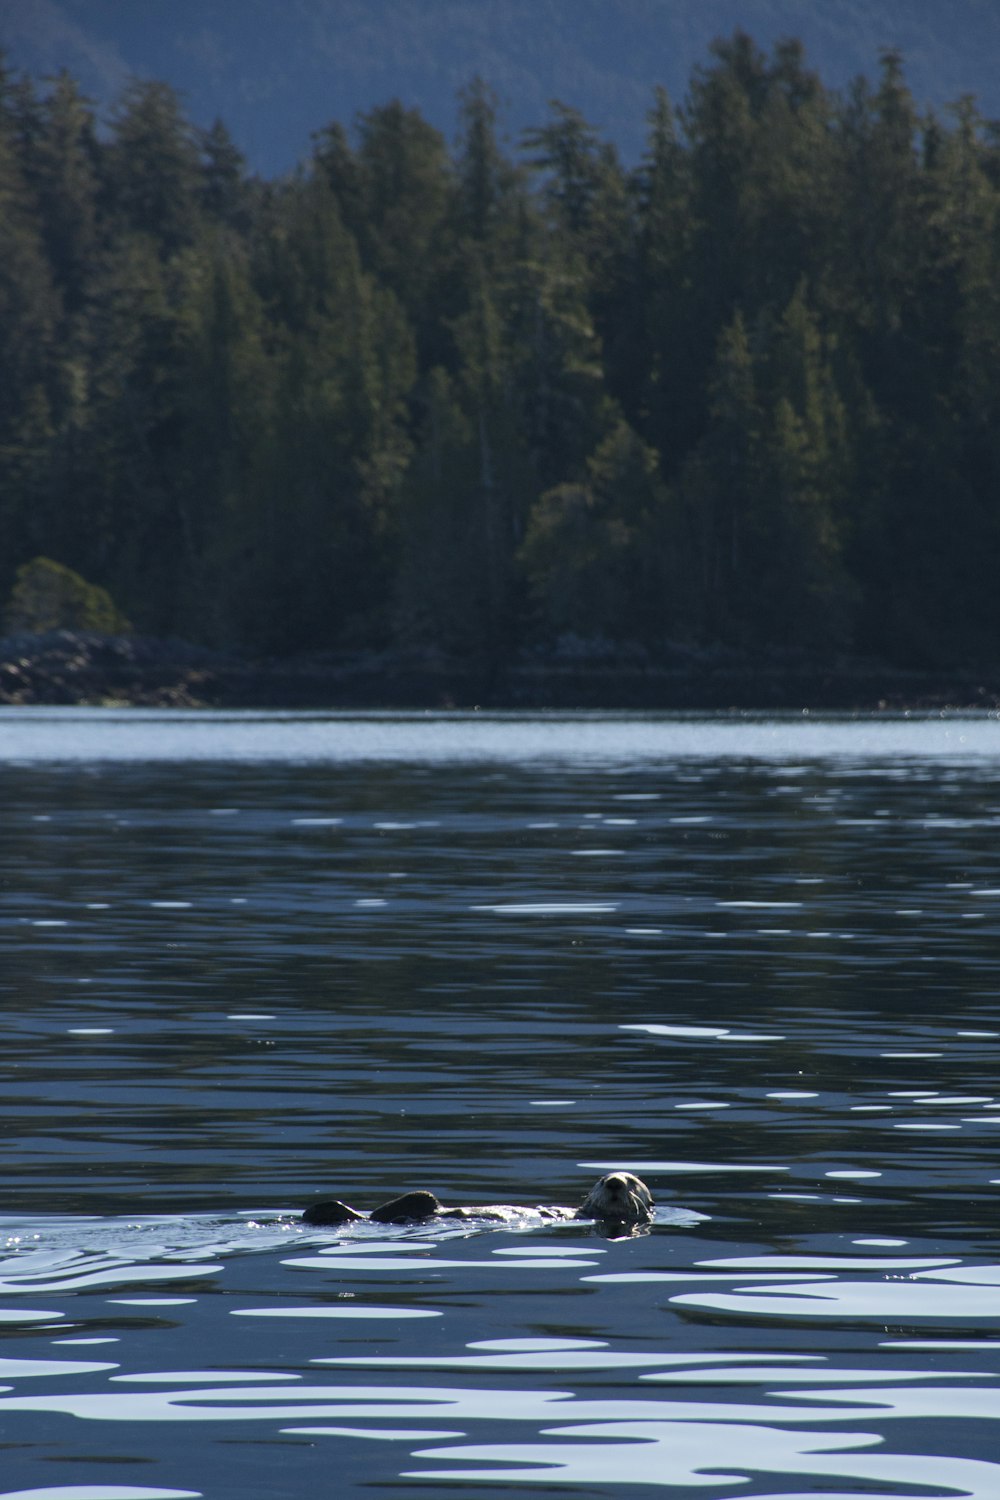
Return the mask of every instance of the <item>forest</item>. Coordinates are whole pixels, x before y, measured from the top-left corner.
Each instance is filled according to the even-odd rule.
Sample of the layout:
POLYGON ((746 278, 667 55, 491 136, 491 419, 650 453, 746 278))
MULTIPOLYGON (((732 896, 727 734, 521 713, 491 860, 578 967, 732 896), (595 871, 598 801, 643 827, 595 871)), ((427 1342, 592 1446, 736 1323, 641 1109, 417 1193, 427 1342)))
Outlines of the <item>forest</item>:
POLYGON ((918 109, 895 52, 842 93, 827 89, 792 39, 765 53, 739 32, 714 44, 678 107, 660 90, 650 99, 643 159, 632 169, 575 108, 553 101, 547 119, 508 147, 498 101, 480 78, 463 90, 455 143, 397 100, 316 130, 310 159, 294 174, 269 182, 250 175, 223 122, 198 131, 166 83, 134 81, 103 123, 69 74, 39 83, 3 68, 0 89, 0 602, 30 559, 47 556, 102 589, 137 630, 266 658, 321 651, 422 651, 489 672, 531 652, 617 652, 654 663, 680 648, 875 656, 907 668, 992 661, 1000 651, 1000 132, 965 96, 939 115, 918 109))

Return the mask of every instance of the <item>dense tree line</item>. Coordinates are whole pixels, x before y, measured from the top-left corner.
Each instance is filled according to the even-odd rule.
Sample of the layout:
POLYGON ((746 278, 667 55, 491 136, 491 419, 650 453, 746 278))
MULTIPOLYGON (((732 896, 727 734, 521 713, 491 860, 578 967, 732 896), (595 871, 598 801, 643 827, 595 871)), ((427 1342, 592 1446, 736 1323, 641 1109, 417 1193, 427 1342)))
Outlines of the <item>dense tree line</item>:
POLYGON ((1000 131, 963 98, 942 118, 918 112, 896 55, 883 57, 878 81, 831 94, 790 41, 766 55, 742 33, 715 44, 679 110, 660 91, 651 103, 645 157, 632 171, 577 111, 561 104, 511 152, 502 146, 494 96, 477 80, 462 94, 456 146, 396 101, 317 132, 311 160, 288 180, 253 180, 222 123, 198 132, 166 84, 134 82, 102 129, 70 76, 41 85, 0 73, 0 600, 25 561, 43 553, 105 589, 138 628, 268 654, 332 647, 418 645, 491 669, 521 649, 570 637, 641 645, 654 658, 673 643, 877 652, 910 665, 989 657, 1000 644, 1000 131))

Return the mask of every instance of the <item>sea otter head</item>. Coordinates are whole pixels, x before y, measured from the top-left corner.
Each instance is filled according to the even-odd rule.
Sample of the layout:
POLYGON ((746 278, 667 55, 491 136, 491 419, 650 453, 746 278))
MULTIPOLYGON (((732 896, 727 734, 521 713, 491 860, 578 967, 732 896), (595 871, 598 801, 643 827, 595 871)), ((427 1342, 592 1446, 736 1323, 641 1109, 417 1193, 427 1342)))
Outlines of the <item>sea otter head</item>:
POLYGON ((652 1217, 653 1201, 650 1190, 636 1175, 624 1171, 616 1171, 601 1177, 591 1190, 579 1211, 580 1215, 602 1221, 631 1226, 649 1223, 652 1217))

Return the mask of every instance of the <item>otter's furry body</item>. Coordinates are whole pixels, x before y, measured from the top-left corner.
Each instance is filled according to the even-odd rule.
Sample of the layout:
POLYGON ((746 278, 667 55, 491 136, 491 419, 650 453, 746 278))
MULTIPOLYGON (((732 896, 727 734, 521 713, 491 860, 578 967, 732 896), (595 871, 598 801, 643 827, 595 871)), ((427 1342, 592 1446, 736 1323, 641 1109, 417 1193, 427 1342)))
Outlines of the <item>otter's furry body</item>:
MULTIPOLYGON (((537 1211, 550 1219, 590 1219, 612 1228, 634 1228, 651 1222, 654 1204, 650 1190, 637 1176, 621 1171, 607 1174, 598 1180, 578 1210, 545 1206, 537 1211)), ((434 1218, 479 1219, 505 1220, 518 1211, 512 1207, 500 1206, 446 1208, 427 1190, 414 1190, 379 1205, 367 1215, 371 1222, 396 1225, 422 1223, 434 1218)), ((362 1219, 366 1216, 339 1200, 333 1198, 310 1205, 302 1215, 303 1222, 315 1225, 334 1226, 362 1219)))

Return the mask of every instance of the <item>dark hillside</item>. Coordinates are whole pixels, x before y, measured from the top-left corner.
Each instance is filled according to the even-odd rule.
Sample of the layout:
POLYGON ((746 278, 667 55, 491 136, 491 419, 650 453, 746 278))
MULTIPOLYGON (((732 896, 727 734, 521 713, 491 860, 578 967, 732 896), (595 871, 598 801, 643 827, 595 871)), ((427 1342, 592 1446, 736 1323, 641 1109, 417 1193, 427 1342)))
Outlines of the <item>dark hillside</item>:
POLYGON ((975 93, 986 115, 1000 114, 1000 6, 989 0, 647 0, 126 0, 0 0, 0 40, 15 64, 39 76, 65 68, 105 108, 133 74, 164 79, 182 92, 192 119, 205 126, 221 115, 255 170, 269 176, 288 169, 309 153, 310 133, 333 118, 348 123, 356 113, 397 96, 451 138, 456 128, 455 93, 477 73, 498 93, 511 134, 538 122, 553 97, 572 104, 616 143, 627 161, 637 161, 642 149, 643 119, 654 85, 663 85, 678 102, 711 40, 741 27, 767 47, 784 36, 798 36, 829 86, 838 88, 873 66, 882 47, 898 48, 905 56, 908 79, 918 101, 939 107, 963 93, 975 93))

